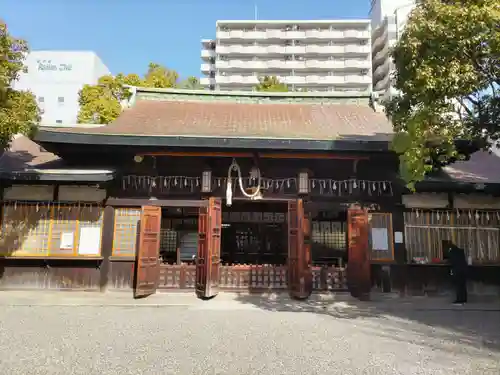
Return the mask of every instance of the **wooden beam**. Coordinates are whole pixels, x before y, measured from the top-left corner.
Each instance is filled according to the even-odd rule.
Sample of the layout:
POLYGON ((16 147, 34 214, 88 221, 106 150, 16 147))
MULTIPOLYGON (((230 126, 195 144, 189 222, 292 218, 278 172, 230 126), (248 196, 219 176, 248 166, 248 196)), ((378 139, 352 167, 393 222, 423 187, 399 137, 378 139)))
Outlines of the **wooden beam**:
MULTIPOLYGON (((327 153, 314 154, 304 153, 257 153, 258 158, 279 159, 316 159, 339 160, 367 160, 370 158, 366 156, 346 155, 338 155, 327 153)), ((185 157, 250 157, 254 157, 256 153, 244 152, 152 152, 150 153, 141 153, 140 156, 162 156, 185 157)))
POLYGON ((364 156, 346 155, 338 155, 323 153, 319 154, 315 154, 299 153, 295 154, 291 153, 258 153, 259 157, 263 158, 274 159, 316 159, 339 160, 368 160, 369 158, 364 156))
POLYGON ((143 153, 137 154, 143 156, 164 156, 185 157, 253 157, 253 153, 247 152, 238 152, 234 153, 228 152, 153 152, 149 153, 143 153))
POLYGON ((122 207, 136 207, 149 206, 172 207, 203 207, 208 206, 208 200, 164 200, 160 199, 156 200, 146 199, 140 199, 118 198, 108 198, 105 204, 109 206, 122 207))
POLYGON ((290 201, 294 201, 298 198, 290 197, 292 198, 286 197, 264 197, 261 199, 253 200, 249 198, 245 197, 233 197, 232 200, 235 201, 241 201, 251 203, 285 203, 290 201))

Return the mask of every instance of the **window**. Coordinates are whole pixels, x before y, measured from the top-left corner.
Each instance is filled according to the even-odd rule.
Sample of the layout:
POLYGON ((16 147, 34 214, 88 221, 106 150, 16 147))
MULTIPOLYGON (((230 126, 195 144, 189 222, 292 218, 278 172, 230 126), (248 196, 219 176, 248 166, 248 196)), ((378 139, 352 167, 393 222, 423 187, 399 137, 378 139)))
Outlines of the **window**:
MULTIPOLYGON (((17 204, 4 204, 0 236, 0 247, 3 251, 1 255, 14 256, 44 256, 69 257, 81 256, 89 250, 80 248, 80 240, 82 231, 87 228, 102 228, 103 209, 98 206, 88 206, 55 204, 17 204)), ((100 254, 92 254, 96 257, 100 254)))
POLYGON ((58 102, 59 104, 63 104, 65 100, 64 101, 64 97, 58 97, 58 102))
POLYGON ((38 102, 40 103, 44 103, 44 97, 38 97, 38 102))
POLYGON ((115 216, 113 245, 112 256, 135 256, 138 229, 138 225, 141 215, 141 209, 133 208, 117 208, 115 211, 115 216))
POLYGON ((56 120, 57 125, 58 124, 62 124, 64 122, 61 120, 56 120))

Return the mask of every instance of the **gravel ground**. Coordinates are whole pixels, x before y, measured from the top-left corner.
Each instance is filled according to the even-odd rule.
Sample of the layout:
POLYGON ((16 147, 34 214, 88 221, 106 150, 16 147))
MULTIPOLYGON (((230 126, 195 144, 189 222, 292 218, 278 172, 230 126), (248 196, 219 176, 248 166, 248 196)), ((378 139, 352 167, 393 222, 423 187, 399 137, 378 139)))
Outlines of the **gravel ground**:
POLYGON ((0 310, 0 366, 2 375, 62 374, 66 375, 149 374, 177 374, 181 375, 212 374, 242 375, 251 374, 308 374, 348 375, 373 374, 465 374, 498 375, 500 371, 500 313, 473 311, 406 311, 404 316, 343 311, 338 306, 321 312, 274 311, 260 307, 242 304, 237 306, 209 301, 203 305, 158 307, 74 306, 3 306, 0 310), (458 328, 452 329, 437 325, 441 321, 458 328))

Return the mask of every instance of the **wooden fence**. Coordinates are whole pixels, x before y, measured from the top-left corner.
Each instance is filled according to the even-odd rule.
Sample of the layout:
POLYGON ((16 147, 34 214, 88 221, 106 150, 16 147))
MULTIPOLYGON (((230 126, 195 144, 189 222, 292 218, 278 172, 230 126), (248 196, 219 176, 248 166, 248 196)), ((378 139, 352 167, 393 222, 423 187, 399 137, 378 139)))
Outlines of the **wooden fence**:
POLYGON ((405 213, 405 242, 409 261, 415 258, 427 258, 429 262, 441 260, 443 256, 441 246, 442 240, 450 240, 458 246, 464 249, 467 255, 471 257, 473 262, 479 264, 500 263, 500 212, 492 211, 470 210, 439 211, 435 210, 430 211, 417 210, 405 213))
MULTIPOLYGON (((222 265, 220 275, 220 289, 230 291, 256 291, 287 290, 287 278, 286 280, 287 267, 282 265, 222 265)), ((196 270, 194 265, 186 264, 176 265, 166 264, 162 264, 160 268, 160 276, 159 289, 193 289, 195 286, 195 276, 196 270)), ((343 267, 324 267, 312 267, 313 279, 313 290, 318 291, 346 290, 346 269, 343 267)))

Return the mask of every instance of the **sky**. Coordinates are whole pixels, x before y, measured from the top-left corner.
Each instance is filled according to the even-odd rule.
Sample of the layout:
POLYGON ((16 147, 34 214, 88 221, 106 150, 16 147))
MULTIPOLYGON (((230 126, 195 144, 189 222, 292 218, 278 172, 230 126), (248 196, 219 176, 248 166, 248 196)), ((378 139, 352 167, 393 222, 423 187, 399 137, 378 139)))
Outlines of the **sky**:
POLYGON ((146 70, 149 62, 155 62, 176 70, 183 78, 192 75, 199 77, 201 60, 200 55, 202 38, 215 38, 215 24, 217 20, 253 19, 257 5, 258 19, 351 19, 368 18, 370 0, 186 0, 0 0, 0 18, 6 22, 12 35, 28 40, 32 50, 91 50, 97 53, 114 75, 120 72, 143 74, 146 70))

